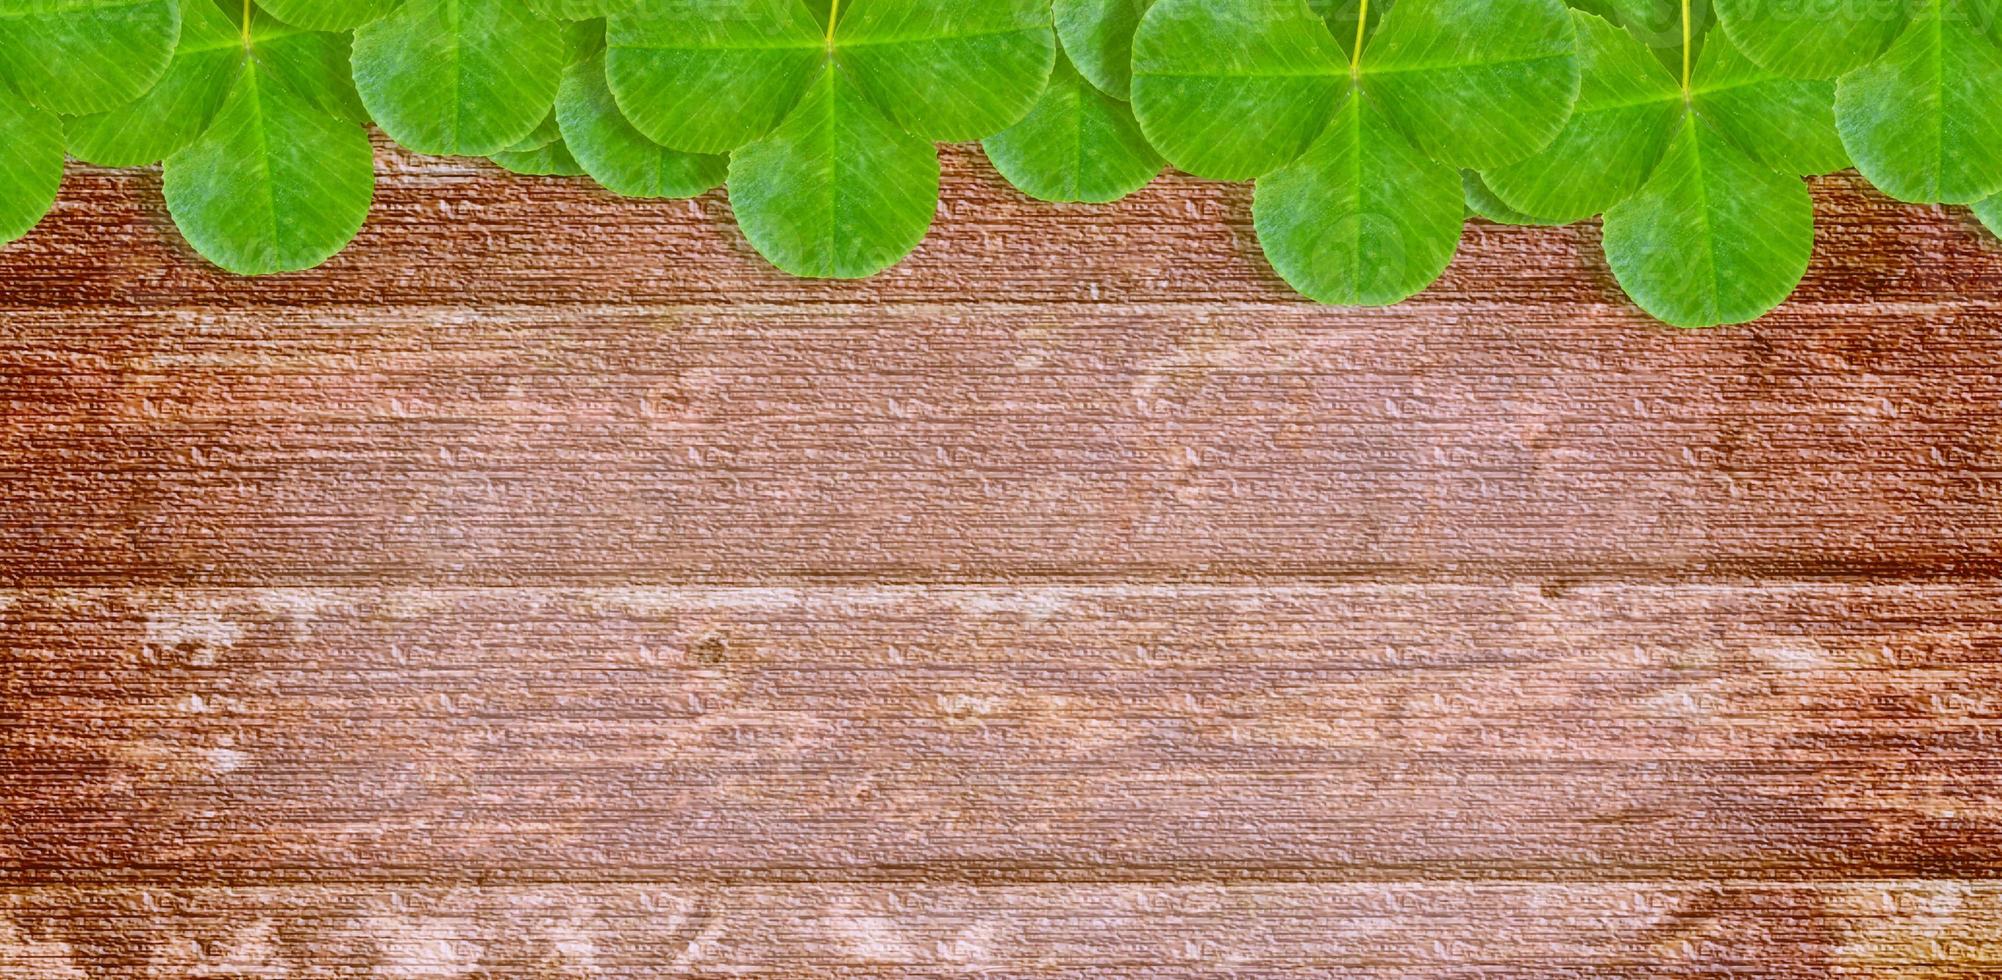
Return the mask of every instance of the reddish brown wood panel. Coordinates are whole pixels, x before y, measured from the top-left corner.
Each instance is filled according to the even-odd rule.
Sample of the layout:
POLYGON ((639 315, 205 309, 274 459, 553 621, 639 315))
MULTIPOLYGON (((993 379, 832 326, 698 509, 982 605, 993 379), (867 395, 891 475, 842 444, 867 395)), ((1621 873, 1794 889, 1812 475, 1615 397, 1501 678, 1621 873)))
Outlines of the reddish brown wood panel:
POLYGON ((1376 312, 1318 308, 1289 293, 1257 259, 1242 188, 1172 178, 1113 208, 1056 208, 1024 201, 955 149, 937 231, 911 263, 866 284, 791 281, 758 263, 730 226, 724 198, 656 205, 385 151, 376 220, 355 248, 317 272, 254 282, 213 273, 183 251, 159 212, 157 175, 78 170, 53 220, 0 258, 0 976, 606 976, 985 972, 1073 977, 1141 974, 1973 976, 1999 964, 2002 741, 2002 250, 1962 215, 1892 206, 1847 177, 1820 181, 1820 250, 1803 294, 1759 325, 1691 334, 1653 325, 1624 303, 1596 255, 1595 231, 1474 228, 1446 281, 1410 305, 1376 312))
POLYGON ((969 886, 951 884, 722 886, 608 885, 517 887, 51 888, 0 896, 0 970, 44 979, 113 976, 571 977, 984 975, 1065 977, 1344 976, 1722 977, 1726 976, 1975 977, 2002 969, 2002 891, 1944 883, 1801 885, 1371 883, 1233 886, 1168 884, 969 886))
POLYGON ((480 880, 968 880, 972 881, 1753 878, 1812 879, 1983 874, 2002 845, 2002 815, 1988 796, 2002 767, 1994 725, 2002 701, 2002 589, 1988 586, 1619 586, 1551 593, 1534 586, 473 589, 11 593, 3 638, 15 723, 34 740, 13 757, 16 812, 9 876, 25 884, 142 876, 255 881, 423 880, 437 873, 480 880))
POLYGON ((648 205, 449 163, 391 161, 374 230, 326 270, 277 280, 242 280, 207 271, 171 246, 144 176, 84 174, 58 218, 4 255, 0 364, 11 380, 0 457, 11 487, 0 565, 9 584, 603 583, 969 581, 1088 577, 1113 581, 1431 575, 1946 575, 2002 568, 1999 340, 2002 251, 1967 219, 1889 207, 1845 179, 1823 183, 1823 248, 1802 299, 1752 328, 1686 334, 1649 323, 1617 296, 1588 230, 1476 229, 1451 277, 1416 303, 1381 312, 1316 308, 1271 279, 1244 236, 1242 188, 1169 180, 1119 208, 1051 209, 1020 200, 958 154, 946 216, 919 257, 879 282, 843 285, 788 280, 738 253, 719 203, 648 205))

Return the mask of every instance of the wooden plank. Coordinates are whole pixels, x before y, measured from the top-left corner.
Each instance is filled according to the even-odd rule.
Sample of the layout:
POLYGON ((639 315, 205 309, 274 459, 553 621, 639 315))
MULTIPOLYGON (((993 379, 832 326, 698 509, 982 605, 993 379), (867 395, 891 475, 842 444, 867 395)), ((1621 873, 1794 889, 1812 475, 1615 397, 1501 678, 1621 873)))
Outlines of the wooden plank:
POLYGON ((733 306, 697 310, 273 307, 151 311, 54 307, 14 311, 0 325, 1 584, 167 584, 984 582, 1042 579, 1256 581, 1280 578, 1828 576, 1951 577, 2002 572, 2001 316, 1966 308, 1697 334, 1623 326, 1606 305, 1529 323, 1500 306, 1358 314, 1277 305, 1248 308, 733 306))
POLYGON ((1999 845, 2002 589, 1992 585, 1762 585, 1536 587, 1532 585, 1163 587, 112 590, 10 592, 0 644, 8 717, 0 788, 4 881, 30 883, 179 879, 240 882, 407 881, 1162 881, 1841 879, 1989 874, 1999 845))
POLYGON ((0 973, 54 980, 101 976, 642 977, 708 975, 801 976, 976 973, 1082 978, 1247 975, 1614 977, 1974 977, 2002 967, 2002 887, 1903 880, 1838 885, 1654 884, 1059 885, 980 887, 947 884, 739 886, 368 887, 43 889, 0 895, 0 973))
POLYGON ((955 149, 946 219, 922 256, 884 279, 863 285, 792 281, 745 259, 718 201, 648 206, 470 164, 385 155, 381 208, 366 238, 326 270, 256 282, 217 274, 173 249, 146 173, 77 170, 58 216, 0 258, 0 481, 0 585, 119 584, 980 582, 1553 576, 1949 577, 2002 572, 2002 377, 1992 365, 2002 334, 2002 253, 1963 216, 1890 206, 1843 177, 1822 182, 1822 259, 1792 311, 1754 327, 1690 334, 1650 325, 1615 295, 1586 230, 1475 228, 1453 275, 1419 302, 1383 312, 1316 308, 1272 281, 1245 238, 1243 189, 1173 178, 1119 208, 1054 209, 1022 200, 955 149))

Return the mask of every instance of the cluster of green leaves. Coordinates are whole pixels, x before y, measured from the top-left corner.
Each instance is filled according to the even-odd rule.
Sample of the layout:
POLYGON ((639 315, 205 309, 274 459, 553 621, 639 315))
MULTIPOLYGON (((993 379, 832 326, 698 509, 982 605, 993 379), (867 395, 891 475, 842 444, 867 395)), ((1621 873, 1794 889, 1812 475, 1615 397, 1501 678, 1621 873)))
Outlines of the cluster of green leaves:
POLYGON ((1696 4, 1686 14, 1663 0, 1611 0, 1601 14, 1574 10, 1584 71, 1580 97, 1570 121, 1552 144, 1522 162, 1481 171, 1469 181, 1516 215, 1562 223, 1604 214, 1604 251, 1615 276, 1642 307, 1668 323, 1693 326, 1740 322, 1760 317, 1790 296, 1808 267, 1814 241, 1813 203, 1801 176, 1844 168, 1848 161, 1835 127, 1833 83, 1786 78, 1758 64, 1696 4))
POLYGON ((1254 222, 1270 262, 1296 289, 1324 303, 1391 304, 1419 292, 1442 273, 1458 248, 1465 216, 1460 171, 1515 164, 1549 144, 1569 119, 1581 85, 1576 28, 1560 0, 1399 0, 1375 5, 1325 2, 1316 10, 1302 0, 1158 0, 1142 20, 1132 50, 1134 109, 1145 134, 1173 165, 1196 175, 1226 180, 1255 180, 1254 222))
POLYGON ((2002 230, 2002 0, 0 0, 0 242, 24 235, 54 203, 66 155, 105 166, 161 165, 167 207, 187 240, 216 265, 247 275, 311 268, 357 235, 374 197, 370 124, 416 152, 486 158, 519 174, 587 176, 621 196, 682 199, 725 185, 748 240, 777 267, 802 276, 863 278, 896 264, 922 241, 938 208, 939 142, 979 140, 999 173, 1027 194, 1051 202, 1113 202, 1148 184, 1168 163, 1205 178, 1255 181, 1253 221, 1272 266, 1302 293, 1329 304, 1393 304, 1427 287, 1452 260, 1469 213, 1508 223, 1560 225, 1603 216, 1606 261, 1640 306, 1670 324, 1701 326, 1752 320, 1783 302, 1805 274, 1814 239, 1813 205, 1802 177, 1854 166, 1887 194, 1911 202, 1964 204, 2002 230))
POLYGON ((664 146, 690 153, 727 154, 729 191, 739 224, 756 249, 779 267, 797 275, 849 278, 871 275, 902 259, 923 240, 936 210, 940 168, 935 143, 990 137, 1019 122, 1036 104, 1052 72, 1056 54, 1048 0, 651 0, 610 15, 607 25, 606 77, 614 100, 642 135, 664 146))
POLYGON ((1573 122, 1547 150, 1515 166, 1468 176, 1469 206, 1503 222, 1564 223, 1603 212, 1606 258, 1626 290, 1648 311, 1669 323, 1697 326, 1746 321, 1765 314, 1791 294, 1806 270, 1814 240, 1812 201, 1798 178, 1854 167, 1889 196, 1912 203, 1970 205, 1994 229, 2002 226, 2002 0, 1575 0, 1585 77, 1573 122))
MULTIPOLYGON (((0 95, 1 129, 31 134, 28 141, 5 140, 8 164, 0 170, 0 235, 11 238, 25 232, 53 200, 65 153, 109 167, 161 163, 168 210, 189 241, 216 264, 247 275, 308 268, 338 252, 363 224, 373 194, 374 156, 364 125, 369 121, 349 73, 347 36, 297 27, 251 4, 225 5, 214 0, 5 0, 0 3, 0 75, 12 90, 0 95)), ((318 10, 325 0, 292 3, 318 10)))

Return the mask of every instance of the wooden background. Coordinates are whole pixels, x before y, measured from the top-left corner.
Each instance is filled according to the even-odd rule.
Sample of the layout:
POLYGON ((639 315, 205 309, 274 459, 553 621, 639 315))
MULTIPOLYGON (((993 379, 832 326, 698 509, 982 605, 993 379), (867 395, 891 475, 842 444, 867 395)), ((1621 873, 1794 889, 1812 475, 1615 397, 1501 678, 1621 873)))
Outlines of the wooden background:
POLYGON ((711 974, 1558 976, 1977 976, 2002 961, 2002 250, 1962 214, 1892 205, 1844 177, 1819 182, 1820 248, 1802 295, 1759 325, 1691 334, 1654 326, 1626 304, 1598 258, 1596 231, 1473 227, 1447 279, 1411 304, 1378 312, 1318 308, 1291 294, 1256 257, 1245 188, 1172 178, 1113 208, 1027 203, 963 149, 949 152, 941 222, 913 261, 862 285, 791 281, 761 264, 732 227, 723 197, 655 204, 384 150, 375 219, 356 246, 319 272, 256 282, 216 274, 184 250, 159 208, 157 174, 74 169, 53 220, 0 258, 0 977, 543 977, 711 974))

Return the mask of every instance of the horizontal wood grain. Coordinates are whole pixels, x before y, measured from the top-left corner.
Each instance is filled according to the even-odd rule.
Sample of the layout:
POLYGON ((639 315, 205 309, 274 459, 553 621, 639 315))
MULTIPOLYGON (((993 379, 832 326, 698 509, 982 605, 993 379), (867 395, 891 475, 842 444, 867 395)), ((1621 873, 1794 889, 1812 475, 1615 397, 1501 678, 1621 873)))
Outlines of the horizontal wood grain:
POLYGON ((976 880, 980 881, 1733 878, 1825 879, 1984 873, 2002 841, 1994 799, 2002 696, 2002 589, 1986 586, 1440 586, 1203 588, 270 590, 10 592, 4 636, 12 810, 5 878, 24 883, 186 875, 196 880, 976 880))
POLYGON ((1019 975, 1058 977, 1304 976, 1719 977, 1972 977, 2002 967, 2002 890, 1991 884, 1902 881, 1835 885, 1657 884, 1054 885, 978 887, 951 884, 724 886, 369 887, 42 889, 0 894, 0 970, 39 978, 228 976, 519 977, 750 975, 756 976, 1019 975))
POLYGON ((384 154, 381 207, 368 237, 322 271, 255 281, 219 274, 176 250, 145 172, 78 171, 57 217, 0 256, 1 429, 0 584, 115 584, 981 582, 1041 579, 1249 581, 1463 575, 1491 577, 1944 577, 2002 572, 2002 381, 1992 354, 2002 343, 2002 251, 1965 217, 1890 205, 1845 177, 1822 181, 1818 270, 1789 310, 1752 327, 1693 333, 1653 325, 1618 296, 1584 230, 1473 228, 1455 272, 1418 302, 1382 312, 1317 308, 1278 285, 1243 239, 1242 190, 1176 177, 1117 208, 1054 208, 1021 199, 956 149, 944 218, 926 251, 891 276, 859 285, 794 281, 732 251, 718 200, 651 206, 468 164, 384 154))
POLYGON ((0 978, 770 976, 1979 977, 2002 961, 2002 248, 1959 212, 1892 205, 1847 175, 1817 181, 1817 258, 1796 300, 1753 326, 1686 333, 1651 324, 1621 296, 1598 255, 1597 230, 1470 227, 1458 260, 1434 289, 1394 310, 1328 310, 1294 296, 1258 257, 1246 188, 1171 177, 1116 207, 1055 207, 1022 200, 965 148, 947 150, 941 220, 913 260, 863 284, 791 280, 759 262, 732 226, 725 197, 650 204, 382 147, 376 215, 358 243, 319 271, 251 281, 213 271, 181 246, 159 204, 158 173, 73 167, 55 216, 0 256, 0 978))
POLYGON ((1949 577, 2002 571, 2002 371, 2002 316, 1875 317, 1695 334, 1638 327, 1601 305, 1530 324, 1497 307, 1346 315, 1284 304, 1206 309, 988 306, 956 307, 725 305, 673 310, 317 307, 156 311, 56 308, 11 312, 0 326, 0 470, 9 503, 0 517, 0 581, 10 585, 443 583, 986 582, 1043 579, 1257 581, 1300 577, 1577 576, 1949 577))

